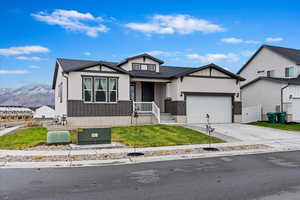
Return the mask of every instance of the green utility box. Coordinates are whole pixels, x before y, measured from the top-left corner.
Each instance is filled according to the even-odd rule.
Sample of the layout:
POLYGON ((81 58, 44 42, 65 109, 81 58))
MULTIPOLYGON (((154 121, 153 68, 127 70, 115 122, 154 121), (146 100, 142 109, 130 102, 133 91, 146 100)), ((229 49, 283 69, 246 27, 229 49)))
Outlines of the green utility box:
POLYGON ((71 143, 71 139, 70 134, 68 131, 51 131, 47 133, 47 144, 67 144, 71 143))
POLYGON ((83 131, 78 133, 77 138, 77 144, 79 145, 98 144, 110 144, 111 142, 111 128, 86 128, 88 129, 83 129, 83 131))
POLYGON ((286 112, 278 112, 277 115, 278 123, 283 124, 285 124, 287 120, 287 116, 286 112))
POLYGON ((268 112, 267 115, 269 123, 276 123, 277 119, 276 121, 277 115, 276 117, 277 113, 275 112, 268 112))

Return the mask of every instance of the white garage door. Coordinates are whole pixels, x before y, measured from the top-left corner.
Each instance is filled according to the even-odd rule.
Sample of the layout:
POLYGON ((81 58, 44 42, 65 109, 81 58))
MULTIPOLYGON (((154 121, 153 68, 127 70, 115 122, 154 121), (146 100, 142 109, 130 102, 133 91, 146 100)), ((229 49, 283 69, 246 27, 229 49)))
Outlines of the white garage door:
POLYGON ((300 98, 293 98, 292 103, 292 111, 293 121, 295 121, 299 122, 300 120, 300 98))
POLYGON ((231 123, 232 121, 232 102, 231 97, 217 96, 187 96, 186 102, 187 104, 187 122, 190 123, 207 123, 206 114, 210 114, 210 122, 213 123, 231 123))

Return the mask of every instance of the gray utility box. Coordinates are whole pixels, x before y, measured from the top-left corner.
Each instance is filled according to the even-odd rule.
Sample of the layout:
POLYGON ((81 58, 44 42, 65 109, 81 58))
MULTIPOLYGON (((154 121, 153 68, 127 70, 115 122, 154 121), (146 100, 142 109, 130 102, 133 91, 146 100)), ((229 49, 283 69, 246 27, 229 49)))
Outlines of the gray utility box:
POLYGON ((83 129, 83 131, 78 133, 77 138, 77 144, 79 145, 98 144, 111 144, 111 128, 86 128, 88 129, 83 129))

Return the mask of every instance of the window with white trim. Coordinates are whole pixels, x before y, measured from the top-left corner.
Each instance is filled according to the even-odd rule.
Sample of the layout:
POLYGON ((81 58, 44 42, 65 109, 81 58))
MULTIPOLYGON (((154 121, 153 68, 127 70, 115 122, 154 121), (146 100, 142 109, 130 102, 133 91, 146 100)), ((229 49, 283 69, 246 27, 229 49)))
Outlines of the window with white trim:
POLYGON ((107 100, 107 78, 101 78, 95 77, 94 80, 94 88, 95 102, 106 102, 107 100))
POLYGON ((108 89, 109 95, 109 102, 116 102, 117 100, 117 79, 115 78, 109 78, 109 91, 108 89))
POLYGON ((83 98, 84 102, 113 102, 111 103, 117 102, 118 98, 118 79, 113 77, 83 77, 83 82, 82 80, 83 86, 83 98))
POLYGON ((295 77, 295 68, 293 67, 289 67, 285 68, 285 77, 287 78, 291 78, 295 77))
POLYGON ((92 102, 93 98, 92 100, 92 84, 93 80, 92 77, 84 77, 83 80, 83 100, 86 102, 92 102))
POLYGON ((141 70, 141 64, 137 63, 132 63, 132 69, 133 71, 137 71, 141 70))

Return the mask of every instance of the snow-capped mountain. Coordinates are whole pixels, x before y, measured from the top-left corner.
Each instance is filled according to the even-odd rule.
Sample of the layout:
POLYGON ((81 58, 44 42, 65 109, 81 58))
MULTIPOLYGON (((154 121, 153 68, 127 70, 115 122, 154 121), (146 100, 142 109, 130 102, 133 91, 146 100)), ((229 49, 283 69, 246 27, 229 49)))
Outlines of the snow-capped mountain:
POLYGON ((18 88, 0 88, 0 105, 12 105, 25 106, 32 107, 44 105, 54 105, 54 93, 50 86, 49 85, 37 84, 32 84, 30 85, 26 85, 22 87, 18 88))

